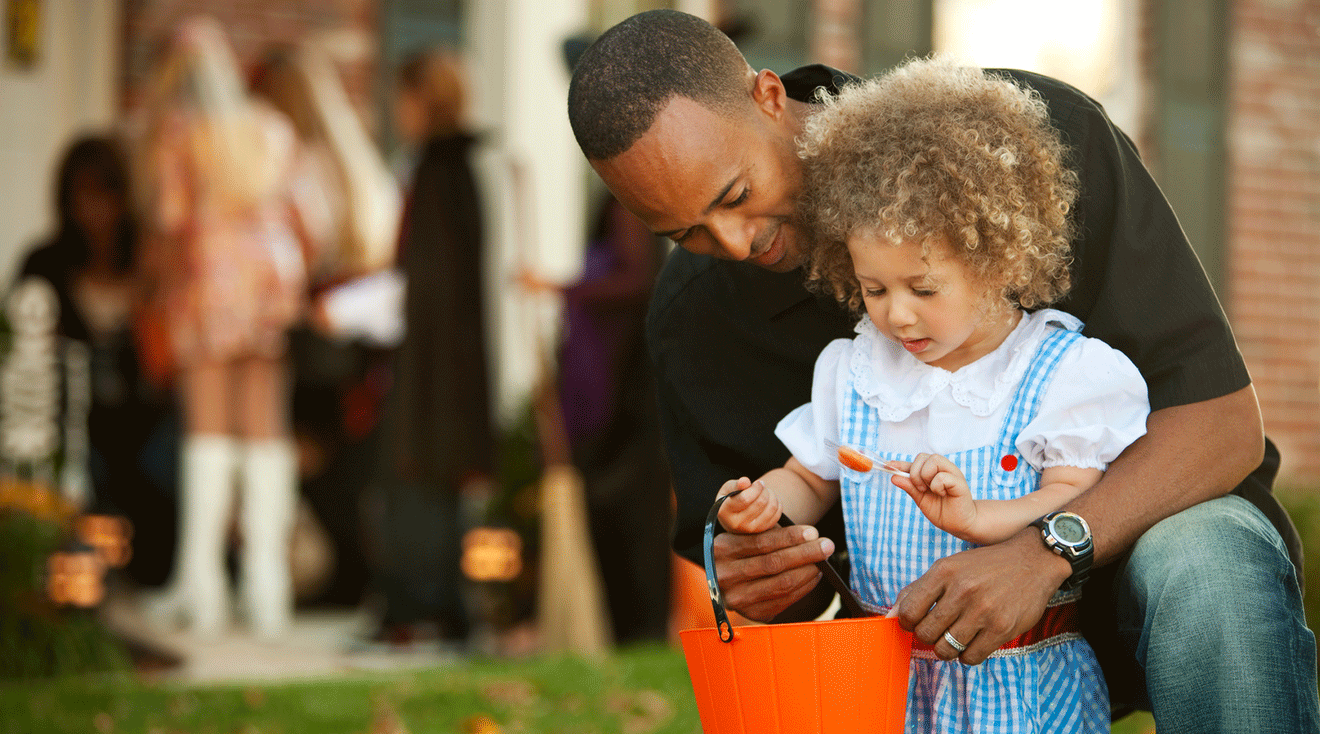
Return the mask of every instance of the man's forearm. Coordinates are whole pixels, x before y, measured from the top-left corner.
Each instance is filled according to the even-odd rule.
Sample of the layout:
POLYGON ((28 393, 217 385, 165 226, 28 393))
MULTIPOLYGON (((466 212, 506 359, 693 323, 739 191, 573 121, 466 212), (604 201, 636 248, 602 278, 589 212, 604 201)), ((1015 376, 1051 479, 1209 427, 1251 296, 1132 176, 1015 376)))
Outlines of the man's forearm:
POLYGON ((1131 445, 1113 462, 1101 481, 1064 507, 1087 519, 1095 536, 1095 558, 1097 565, 1109 562, 1132 546, 1142 533, 1161 520, 1198 503, 1227 494, 1261 463, 1264 451, 1264 436, 1259 407, 1253 387, 1249 386, 1221 398, 1159 410, 1149 415, 1147 434, 1131 445))

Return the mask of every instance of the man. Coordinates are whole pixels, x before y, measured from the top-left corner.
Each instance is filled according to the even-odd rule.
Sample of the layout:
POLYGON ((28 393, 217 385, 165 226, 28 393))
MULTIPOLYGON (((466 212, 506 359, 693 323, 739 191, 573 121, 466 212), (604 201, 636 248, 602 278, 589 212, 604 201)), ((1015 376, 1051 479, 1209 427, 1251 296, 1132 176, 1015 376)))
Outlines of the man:
MULTIPOLYGON (((1001 72, 1041 95, 1081 177, 1073 292, 1059 306, 1086 321, 1086 335, 1103 339, 1129 356, 1148 382, 1153 412, 1145 435, 1113 462, 1101 483, 1064 507, 1090 526, 1094 547, 1071 558, 1049 550, 1042 530, 1031 526, 1001 544, 973 549, 942 560, 901 593, 896 608, 902 623, 941 657, 976 664, 1038 621, 1052 592, 1096 566, 1086 587, 1084 630, 1101 657, 1115 704, 1150 705, 1161 732, 1319 731, 1314 637, 1303 621, 1296 569, 1301 557, 1294 529, 1269 492, 1279 455, 1264 437, 1254 391, 1224 315, 1176 219, 1126 137, 1092 99, 1055 80, 1024 72, 1001 72), (954 622, 980 631, 957 647, 944 635, 954 622)), ((651 11, 630 18, 604 34, 581 58, 569 90, 569 114, 582 151, 614 194, 653 230, 681 244, 666 264, 652 300, 648 336, 659 384, 662 418, 679 504, 674 547, 690 559, 699 558, 700 526, 719 486, 730 478, 759 475, 787 458, 772 432, 779 419, 808 399, 815 356, 830 339, 852 336, 853 320, 839 305, 806 292, 799 269, 808 240, 795 217, 800 175, 794 141, 819 89, 826 93, 852 78, 824 67, 807 67, 784 75, 752 70, 728 38, 701 20, 673 11, 651 11)), ((782 621, 818 612, 823 585, 814 563, 831 555, 842 536, 837 518, 821 521, 828 537, 809 527, 780 528, 754 536, 718 535, 714 562, 728 604, 754 619, 782 621)))

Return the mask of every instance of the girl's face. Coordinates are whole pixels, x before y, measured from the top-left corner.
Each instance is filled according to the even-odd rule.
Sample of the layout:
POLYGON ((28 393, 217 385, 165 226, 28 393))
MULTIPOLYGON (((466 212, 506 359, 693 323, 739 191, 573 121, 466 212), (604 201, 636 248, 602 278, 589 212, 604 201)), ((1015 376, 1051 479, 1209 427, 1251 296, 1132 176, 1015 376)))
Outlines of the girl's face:
POLYGON ((874 235, 853 235, 847 242, 868 315, 879 331, 902 346, 924 363, 954 372, 994 350, 1012 330, 1020 312, 999 306, 1002 302, 992 290, 976 279, 964 263, 956 258, 947 243, 941 241, 931 246, 928 256, 924 257, 920 243, 895 243, 874 235))

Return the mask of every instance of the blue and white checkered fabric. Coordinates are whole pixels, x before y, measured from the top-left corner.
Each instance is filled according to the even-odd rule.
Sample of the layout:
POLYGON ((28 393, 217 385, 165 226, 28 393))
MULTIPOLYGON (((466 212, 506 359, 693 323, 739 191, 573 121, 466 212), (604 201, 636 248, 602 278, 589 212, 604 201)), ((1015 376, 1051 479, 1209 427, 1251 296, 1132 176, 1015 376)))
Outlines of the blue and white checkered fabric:
MULTIPOLYGON (((1002 651, 976 667, 941 661, 929 653, 916 652, 912 660, 906 729, 920 733, 997 732, 1060 734, 1109 731, 1110 717, 1107 689, 1092 649, 1078 637, 1031 650, 1002 651)), ((852 566, 851 583, 863 603, 878 611, 890 607, 899 591, 924 573, 936 560, 973 546, 933 526, 905 493, 891 485, 887 474, 865 474, 844 468, 841 477, 843 506, 852 566)), ((1040 476, 1015 449, 1016 438, 1038 411, 1040 400, 1062 355, 1083 337, 1072 331, 1057 329, 1043 339, 1014 396, 997 443, 947 456, 964 472, 974 496, 986 499, 1012 499, 1036 490, 1040 476)), ((839 433, 846 444, 864 447, 879 458, 910 461, 915 456, 894 454, 877 445, 878 413, 850 389, 839 433)))

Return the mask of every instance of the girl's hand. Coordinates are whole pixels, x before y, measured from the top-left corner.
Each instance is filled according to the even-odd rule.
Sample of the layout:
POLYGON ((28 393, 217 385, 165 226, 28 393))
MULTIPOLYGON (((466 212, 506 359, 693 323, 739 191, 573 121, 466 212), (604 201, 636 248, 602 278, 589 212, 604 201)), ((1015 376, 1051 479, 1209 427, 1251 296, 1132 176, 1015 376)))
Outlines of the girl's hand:
POLYGON ((946 532, 965 540, 971 540, 977 518, 977 507, 964 476, 955 464, 942 455, 920 454, 912 462, 890 461, 888 465, 908 472, 911 477, 893 476, 892 483, 905 491, 912 497, 923 514, 935 525, 946 532))
POLYGON ((754 483, 745 477, 725 483, 718 492, 717 498, 738 490, 742 490, 740 494, 724 502, 720 508, 718 515, 721 525, 728 531, 745 534, 762 532, 777 526, 781 511, 781 507, 778 496, 759 479, 754 483))

